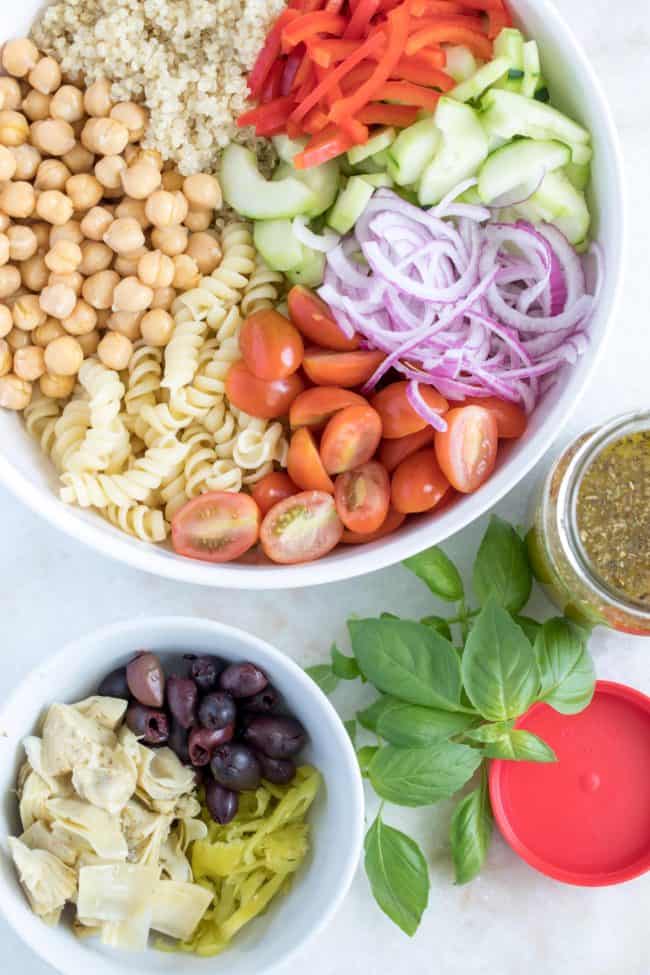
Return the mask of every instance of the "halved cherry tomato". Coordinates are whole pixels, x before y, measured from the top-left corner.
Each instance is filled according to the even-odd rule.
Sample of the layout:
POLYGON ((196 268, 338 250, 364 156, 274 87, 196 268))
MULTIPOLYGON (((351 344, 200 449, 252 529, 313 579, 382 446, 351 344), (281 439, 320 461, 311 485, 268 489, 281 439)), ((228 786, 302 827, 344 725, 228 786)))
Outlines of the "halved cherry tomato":
POLYGON ((515 403, 495 397, 482 398, 476 397, 470 397, 465 399, 461 405, 474 405, 483 407, 493 413, 497 422, 498 438, 503 439, 515 439, 521 436, 525 432, 527 424, 527 418, 524 410, 515 403))
POLYGON ((244 362, 240 360, 231 366, 226 377, 226 394, 233 405, 252 416, 265 419, 272 419, 287 415, 292 402, 304 389, 304 382, 298 373, 294 373, 286 378, 270 381, 261 379, 252 374, 244 362))
MULTIPOLYGON (((384 439, 400 438, 424 429, 427 425, 427 421, 419 415, 411 405, 407 397, 408 382, 400 381, 387 386, 370 399, 370 403, 379 413, 382 419, 384 439)), ((449 408, 447 401, 433 387, 420 384, 420 391, 423 398, 429 407, 442 416, 449 408)))
POLYGON ((492 412, 480 406, 469 405, 453 409, 446 414, 447 430, 443 432, 436 431, 434 438, 435 453, 440 467, 455 489, 463 493, 472 493, 491 475, 495 465, 498 442, 498 431, 496 418, 492 412))
POLYGON ((337 545, 343 532, 343 525, 337 513, 333 496, 316 490, 297 494, 278 503, 268 512, 262 523, 260 536, 263 549, 266 555, 275 562, 285 564, 300 563, 315 560, 325 555, 337 545))
POLYGON ((266 475, 252 487, 252 495, 263 516, 277 503, 299 492, 298 487, 285 472, 276 471, 266 475))
POLYGON ((325 470, 330 474, 339 474, 364 464, 372 458, 380 442, 382 430, 381 419, 378 413, 367 404, 363 406, 348 406, 330 419, 322 435, 320 453, 325 470))
POLYGON ((306 390, 297 397, 292 404, 289 415, 290 424, 292 428, 307 426, 313 429, 319 429, 324 426, 333 414, 350 405, 366 405, 366 400, 357 393, 337 387, 316 386, 306 390))
POLYGON ((338 513, 345 527, 349 530, 360 533, 371 533, 377 531, 382 525, 388 513, 390 498, 390 484, 387 472, 381 464, 375 460, 337 476, 335 487, 335 500, 338 513))
POLYGON ((306 349, 303 364, 304 370, 308 377, 315 385, 328 386, 332 385, 348 388, 362 385, 370 378, 386 356, 383 352, 376 350, 360 350, 345 352, 337 352, 311 347, 306 349))
POLYGON ((220 491, 215 491, 198 496, 187 503, 177 512, 172 521, 172 544, 177 553, 189 558, 218 563, 231 561, 239 557, 256 543, 259 536, 261 513, 255 501, 249 495, 220 491))
POLYGON ((433 444, 434 430, 430 426, 422 430, 400 438, 383 440, 380 446, 378 458, 390 474, 403 460, 428 444, 433 444))
POLYGON ((359 533, 345 530, 340 541, 345 544, 365 544, 380 539, 394 531, 401 526, 407 515, 396 511, 393 507, 389 507, 387 515, 383 523, 378 530, 368 533, 359 533))
POLYGON ((304 346, 300 333, 286 317, 271 309, 266 309, 254 313, 245 320, 240 331, 240 346, 244 360, 249 370, 257 377, 264 380, 274 380, 287 378, 300 367, 304 354, 304 346))
POLYGON ((334 494, 334 485, 324 467, 313 436, 308 428, 303 427, 293 433, 290 443, 287 460, 287 469, 290 477, 301 490, 316 490, 334 494))
POLYGON ((328 305, 313 291, 303 286, 299 285, 290 289, 287 299, 290 316, 294 324, 307 339, 322 347, 337 351, 350 351, 359 347, 360 338, 357 334, 350 339, 345 335, 336 321, 328 305))
POLYGON ((398 511, 405 514, 427 511, 436 506, 449 489, 449 482, 438 466, 434 452, 430 447, 426 447, 409 456, 399 464, 394 473, 391 484, 391 499, 393 507, 398 511))

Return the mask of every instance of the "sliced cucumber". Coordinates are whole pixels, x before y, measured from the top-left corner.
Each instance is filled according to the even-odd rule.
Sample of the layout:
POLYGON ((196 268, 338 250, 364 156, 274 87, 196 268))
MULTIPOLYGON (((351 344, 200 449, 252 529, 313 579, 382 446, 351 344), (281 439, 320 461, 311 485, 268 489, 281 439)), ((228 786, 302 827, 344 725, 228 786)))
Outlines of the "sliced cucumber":
POLYGON ((516 135, 526 136, 535 139, 554 139, 572 145, 589 144, 590 138, 588 131, 549 105, 513 92, 493 88, 486 92, 481 103, 483 111, 482 121, 487 130, 509 140, 516 135))
POLYGON ((583 192, 589 184, 591 173, 591 167, 589 163, 583 164, 578 164, 574 162, 570 162, 565 168, 565 172, 568 178, 574 187, 583 192))
POLYGON ((441 139, 441 134, 433 119, 429 118, 415 123, 402 131, 397 137, 388 151, 388 173, 396 183, 403 186, 417 181, 428 164, 433 158, 439 146, 441 139))
POLYGON ((472 186, 468 189, 457 198, 458 202, 479 206, 484 206, 483 202, 480 197, 476 186, 472 186))
POLYGON ((389 173, 370 173, 368 174, 360 174, 362 179, 374 188, 393 188, 395 184, 389 173))
POLYGON ((325 266, 325 254, 308 247, 303 246, 303 258, 301 263, 287 272, 288 279, 294 284, 301 284, 307 287, 314 288, 322 284, 325 266))
POLYGON ((387 148, 376 153, 371 157, 372 161, 375 165, 379 166, 381 171, 386 172, 390 158, 387 148))
POLYGON ((485 90, 506 74, 510 66, 507 58, 499 57, 480 68, 474 75, 451 90, 450 96, 461 102, 466 102, 477 99, 483 94, 485 90))
POLYGON ((520 186, 528 186, 535 187, 544 174, 566 166, 570 160, 570 150, 562 143, 550 141, 539 141, 528 139, 518 139, 507 144, 490 155, 483 165, 479 174, 478 193, 483 202, 489 204, 520 186))
POLYGON ((367 158, 376 154, 387 148, 391 145, 395 138, 396 133, 394 128, 390 127, 386 127, 367 141, 364 145, 355 146, 347 152, 347 158, 351 165, 355 166, 367 158))
POLYGON ((572 158, 572 162, 578 165, 587 165, 590 163, 593 156, 593 151, 589 145, 578 144, 574 144, 571 146, 572 158))
POLYGON ((523 47, 524 75, 521 85, 520 91, 523 96, 533 98, 540 82, 541 76, 541 66, 538 47, 536 41, 527 41, 523 47))
POLYGON ((421 205, 430 205, 438 202, 463 179, 475 175, 488 154, 488 143, 486 134, 475 111, 467 105, 448 97, 442 97, 438 103, 434 117, 435 123, 442 133, 442 144, 433 159, 424 170, 419 184, 418 197, 421 205))
POLYGON ((361 176, 352 176, 349 180, 346 187, 339 195, 327 219, 328 225, 338 232, 344 234, 350 231, 365 209, 374 191, 374 187, 361 176))
POLYGON ((495 40, 493 48, 495 57, 507 59, 508 65, 508 72, 497 83, 497 87, 517 92, 521 89, 522 80, 524 76, 524 42, 522 34, 515 28, 503 28, 495 40))
POLYGON ((463 82, 475 74, 478 67, 477 61, 471 51, 466 46, 450 46, 445 49, 446 57, 446 62, 445 71, 458 83, 463 82))
POLYGON ((303 246, 293 233, 292 223, 290 219, 255 221, 253 230, 255 247, 261 255, 270 268, 283 272, 287 271, 301 263, 304 257, 303 246))
POLYGON ((563 232, 571 244, 576 245, 587 237, 590 223, 590 216, 584 194, 573 186, 567 175, 561 169, 546 175, 539 189, 525 202, 517 205, 515 209, 523 216, 533 222, 550 222, 563 232))
POLYGON ((273 182, 265 180, 257 166, 257 162, 253 152, 237 144, 231 144, 224 150, 221 166, 221 185, 225 201, 242 216, 260 220, 292 217, 310 212, 317 203, 316 196, 310 188, 298 179, 291 177, 273 182))
POLYGON ((292 140, 285 134, 279 134, 272 137, 272 142, 280 160, 293 164, 293 158, 303 150, 307 144, 308 139, 302 139, 292 140))
POLYGON ((303 170, 296 170, 290 162, 281 161, 276 168, 271 178, 273 182, 291 177, 305 184, 314 194, 314 204, 304 213, 312 219, 325 212, 333 203, 337 195, 340 183, 340 175, 339 164, 337 160, 332 160, 318 166, 303 170))

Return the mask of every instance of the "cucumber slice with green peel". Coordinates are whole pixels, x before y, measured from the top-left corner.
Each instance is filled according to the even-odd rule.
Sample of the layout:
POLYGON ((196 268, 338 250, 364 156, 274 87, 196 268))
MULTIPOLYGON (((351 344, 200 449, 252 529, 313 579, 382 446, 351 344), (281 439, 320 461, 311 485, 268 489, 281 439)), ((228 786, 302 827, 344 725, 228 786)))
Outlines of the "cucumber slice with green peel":
POLYGON ((360 178, 361 178, 374 188, 393 188, 395 184, 389 173, 371 173, 369 174, 361 174, 360 178))
POLYGON ((374 187, 362 176, 351 176, 345 188, 339 195, 327 218, 328 225, 338 232, 344 234, 350 231, 365 209, 374 192, 374 187))
POLYGON ((572 161, 565 168, 565 172, 567 177, 575 188, 583 192, 590 182, 591 172, 591 167, 589 163, 583 164, 578 164, 572 161))
POLYGON ((489 131, 509 140, 518 135, 536 139, 552 139, 572 145, 588 144, 590 140, 589 132, 577 123, 549 105, 513 92, 492 88, 485 93, 481 102, 483 126, 489 131))
POLYGON ((381 167, 381 171, 386 171, 390 159, 387 148, 376 153, 371 157, 374 164, 381 167))
POLYGON ((540 85, 541 73, 541 66, 538 47, 536 41, 527 41, 523 47, 524 77, 522 81, 520 91, 523 96, 533 98, 537 89, 540 85))
POLYGON ((493 47, 494 55, 499 58, 504 58, 508 63, 508 71, 495 83, 498 88, 517 92, 521 89, 522 81, 524 77, 524 40, 521 32, 513 28, 503 28, 495 40, 493 47))
POLYGON ((472 52, 466 46, 450 46, 445 49, 446 59, 445 71, 458 83, 463 82, 475 74, 479 66, 472 52))
POLYGON ((487 159, 480 170, 478 185, 478 195, 484 203, 489 204, 519 187, 528 187, 535 189, 545 174, 564 167, 570 162, 570 149, 562 143, 550 141, 539 141, 528 139, 517 139, 494 152, 487 159))
POLYGON ((419 182, 418 195, 420 205, 424 206, 437 203, 462 180, 475 175, 488 154, 488 140, 477 113, 469 106, 448 97, 442 97, 438 103, 434 116, 434 121, 442 135, 441 144, 432 161, 426 167, 419 182))
POLYGON ((291 139, 285 134, 279 134, 272 137, 272 142, 280 160, 293 164, 293 160, 296 155, 303 151, 307 144, 308 139, 291 139))
POLYGON ((291 219, 274 219, 254 222, 253 231, 255 247, 269 267, 278 271, 285 272, 299 265, 304 260, 303 246, 293 232, 291 219))
POLYGON ((487 89, 507 73, 510 66, 508 59, 504 57, 499 57, 483 66, 471 77, 458 85, 449 92, 450 97, 462 102, 478 99, 487 89))
POLYGON ((350 164, 355 166, 369 157, 374 156, 391 145, 395 138, 396 132, 394 128, 390 127, 386 127, 371 138, 363 145, 355 146, 347 151, 347 157, 350 164))
POLYGON ((308 247, 303 246, 303 258, 301 263, 287 272, 287 278, 295 285, 301 284, 307 287, 314 288, 320 286, 323 281, 325 265, 325 254, 308 247))
POLYGON ((433 158, 440 145, 441 139, 441 134, 433 119, 429 118, 415 123, 402 131, 397 137, 388 151, 388 173, 396 183, 403 186, 416 182, 420 177, 428 164, 433 158))
POLYGON ((457 202, 465 203, 478 206, 484 206, 483 202, 480 197, 476 186, 472 186, 463 193, 457 197, 457 202))
POLYGON ((573 144, 571 147, 572 162, 578 165, 587 165, 591 162, 593 155, 593 151, 591 146, 582 144, 573 144))
POLYGON ((298 180, 306 185, 314 194, 314 203, 305 213, 309 218, 314 218, 325 212, 332 204, 336 198, 340 184, 340 173, 338 161, 333 160, 305 170, 296 170, 290 162, 281 160, 271 178, 272 182, 290 177, 298 180))
POLYGON ((547 173, 538 190, 526 201, 515 206, 516 211, 527 219, 535 223, 545 221, 553 224, 565 235, 571 244, 575 245, 586 239, 590 224, 590 215, 584 194, 573 186, 565 172, 559 170, 547 173))
POLYGON ((288 218, 310 212, 317 203, 316 196, 310 188, 298 179, 291 177, 272 182, 265 179, 259 171, 254 153, 242 146, 232 143, 224 151, 221 164, 220 179, 225 202, 241 215, 258 220, 288 218))

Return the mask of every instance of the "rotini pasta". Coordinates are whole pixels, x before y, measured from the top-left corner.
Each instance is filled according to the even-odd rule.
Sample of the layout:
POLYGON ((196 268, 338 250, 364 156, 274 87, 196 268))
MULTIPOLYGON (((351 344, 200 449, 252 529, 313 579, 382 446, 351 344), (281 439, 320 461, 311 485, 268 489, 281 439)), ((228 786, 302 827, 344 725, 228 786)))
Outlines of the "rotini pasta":
POLYGON ((144 541, 153 542, 162 542, 167 538, 168 528, 162 511, 141 505, 129 508, 122 508, 110 505, 102 511, 107 520, 124 532, 132 535, 144 541))
POLYGON ((275 308, 279 300, 284 281, 283 275, 279 272, 270 269, 258 255, 254 271, 245 288, 241 303, 241 313, 244 318, 261 310, 271 308, 275 308))
POLYGON ((24 413, 25 421, 29 434, 39 441, 41 448, 47 455, 51 454, 56 438, 55 430, 57 421, 61 415, 62 407, 58 401, 40 395, 33 398, 30 404, 25 408, 24 413))

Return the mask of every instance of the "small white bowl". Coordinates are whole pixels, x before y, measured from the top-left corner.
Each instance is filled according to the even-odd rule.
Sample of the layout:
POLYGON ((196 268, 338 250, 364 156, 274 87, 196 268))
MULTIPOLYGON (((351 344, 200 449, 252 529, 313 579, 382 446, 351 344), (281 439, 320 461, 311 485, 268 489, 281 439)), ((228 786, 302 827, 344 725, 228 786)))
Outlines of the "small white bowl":
POLYGON ((328 699, 296 663, 260 639, 218 622, 185 617, 157 617, 123 622, 98 630, 64 648, 29 674, 12 695, 0 714, 0 911, 27 945, 63 975, 122 975, 126 972, 198 975, 207 971, 232 975, 266 975, 285 963, 331 920, 347 894, 360 857, 364 828, 364 793, 356 755, 342 723, 328 699), (20 833, 15 787, 18 769, 23 759, 21 740, 34 730, 43 711, 52 701, 72 702, 94 692, 103 675, 123 663, 139 648, 149 648, 163 657, 184 652, 213 653, 234 661, 249 660, 259 665, 283 694, 289 708, 308 730, 309 743, 302 757, 320 770, 324 781, 310 817, 313 844, 307 861, 298 872, 288 894, 280 897, 266 913, 246 927, 223 954, 210 960, 180 953, 168 954, 153 950, 134 954, 103 947, 97 939, 78 940, 65 923, 50 929, 31 912, 8 853, 6 837, 20 833))

